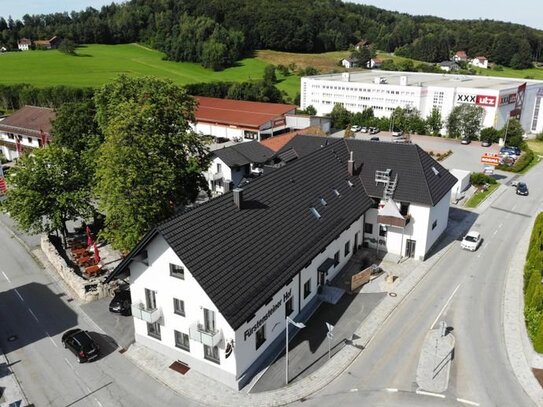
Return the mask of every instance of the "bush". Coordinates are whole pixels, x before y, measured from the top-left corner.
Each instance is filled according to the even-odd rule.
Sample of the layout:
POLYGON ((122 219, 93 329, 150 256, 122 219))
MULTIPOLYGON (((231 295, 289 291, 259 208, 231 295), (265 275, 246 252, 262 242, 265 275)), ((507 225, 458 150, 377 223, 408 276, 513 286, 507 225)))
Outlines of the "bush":
POLYGON ((541 270, 543 270, 543 213, 540 213, 535 221, 530 240, 530 244, 527 256, 524 273, 524 289, 525 309, 524 313, 527 330, 530 337, 533 342, 534 348, 537 352, 543 352, 543 290, 541 270))
POLYGON ((543 132, 539 133, 536 136, 536 140, 541 141, 543 141, 543 132))
POLYGON ((496 184, 497 182, 495 179, 485 174, 481 173, 472 173, 470 177, 470 181, 472 185, 479 186, 486 184, 496 184))
POLYGON ((525 169, 532 161, 535 157, 535 156, 532 150, 527 147, 523 154, 517 159, 513 165, 509 166, 502 164, 498 165, 496 168, 500 170, 518 173, 525 169))

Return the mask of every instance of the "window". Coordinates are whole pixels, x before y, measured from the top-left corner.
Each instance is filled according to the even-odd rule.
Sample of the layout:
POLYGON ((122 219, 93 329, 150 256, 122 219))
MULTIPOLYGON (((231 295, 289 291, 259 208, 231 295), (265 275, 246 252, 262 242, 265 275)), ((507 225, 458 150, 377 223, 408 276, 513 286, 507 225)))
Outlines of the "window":
POLYGON ((437 220, 435 220, 432 225, 432 230, 434 230, 437 226, 437 220))
POLYGON ((310 295, 311 291, 311 278, 304 283, 304 299, 308 297, 310 295))
POLYGON ((157 308, 156 301, 156 292, 152 290, 150 290, 146 288, 145 290, 146 308, 152 310, 157 308))
POLYGON ((142 250, 139 256, 137 256, 141 258, 141 262, 148 266, 149 265, 148 258, 148 254, 147 250, 142 250))
POLYGON ((15 138, 14 135, 15 134, 9 133, 8 134, 8 138, 10 139, 14 139, 15 138))
POLYGON ((222 167, 221 163, 217 163, 216 166, 217 169, 217 173, 220 173, 222 169, 222 167))
POLYGON ((387 229, 386 226, 380 225, 379 234, 379 236, 384 237, 386 237, 387 233, 387 229))
POLYGON ((174 313, 178 315, 185 316, 185 314, 184 301, 176 298, 173 299, 174 309, 174 313))
POLYGON ((204 329, 207 333, 208 332, 214 333, 216 331, 215 322, 215 312, 204 308, 203 310, 204 314, 204 329))
POLYGON ((350 253, 350 241, 348 241, 345 243, 344 250, 344 256, 348 256, 350 253))
POLYGON ((184 268, 180 266, 172 264, 170 264, 170 276, 181 279, 184 279, 184 268))
POLYGON ((218 364, 220 364, 219 351, 217 346, 212 347, 207 345, 203 345, 204 347, 204 358, 218 364))
POLYGON ((190 352, 190 344, 189 337, 187 334, 174 330, 175 342, 175 346, 186 351, 190 352))
POLYGON ((338 265, 340 261, 340 253, 338 250, 334 255, 334 267, 338 265))
POLYGON ((373 224, 369 223, 364 223, 364 233, 369 234, 373 234, 373 224))
POLYGON ((147 323, 147 328, 148 336, 152 337, 156 339, 161 340, 160 324, 157 322, 153 323, 147 323))
POLYGON ((33 139, 31 137, 27 137, 27 141, 30 145, 31 144, 33 143, 33 139))
POLYGON ((262 344, 266 341, 265 330, 266 323, 263 326, 256 331, 255 338, 256 349, 259 349, 262 344))
POLYGON ((406 216, 407 216, 409 209, 410 204, 408 203, 401 203, 400 207, 400 211, 401 215, 406 216))
POLYGON ((290 297, 285 303, 285 317, 286 317, 292 314, 293 310, 293 297, 290 297))

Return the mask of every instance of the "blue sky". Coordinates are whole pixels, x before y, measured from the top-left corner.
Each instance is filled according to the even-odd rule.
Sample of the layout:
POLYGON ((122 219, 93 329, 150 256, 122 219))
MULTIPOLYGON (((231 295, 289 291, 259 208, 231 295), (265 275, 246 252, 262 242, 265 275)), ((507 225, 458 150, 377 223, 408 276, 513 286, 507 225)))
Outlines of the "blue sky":
POLYGON ((516 23, 525 25, 539 29, 543 29, 543 22, 540 11, 541 6, 538 0, 423 0, 349 0, 356 3, 370 5, 389 10, 402 12, 414 15, 432 15, 442 17, 449 19, 490 19, 516 23))
MULTIPOLYGON (((367 4, 386 9, 417 15, 433 15, 451 19, 474 19, 485 18, 523 24, 534 28, 543 29, 543 20, 540 15, 540 7, 537 0, 416 0, 348 0, 352 2, 367 4)), ((105 4, 110 4, 113 0, 0 0, 0 15, 6 18, 10 15, 14 18, 20 18, 25 14, 38 14, 76 10, 80 11, 90 6, 98 9, 105 4)), ((118 4, 122 1, 114 1, 118 4)))

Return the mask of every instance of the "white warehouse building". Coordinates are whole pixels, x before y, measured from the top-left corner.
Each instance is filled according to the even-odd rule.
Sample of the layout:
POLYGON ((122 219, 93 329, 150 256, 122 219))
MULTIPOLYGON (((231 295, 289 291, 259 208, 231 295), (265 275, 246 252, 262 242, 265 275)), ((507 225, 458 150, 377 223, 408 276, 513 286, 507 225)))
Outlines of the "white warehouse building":
POLYGON ((389 117, 397 107, 418 109, 422 117, 428 116, 434 108, 439 109, 444 120, 453 108, 461 104, 474 104, 484 108, 483 127, 494 127, 498 129, 504 127, 510 117, 518 118, 526 133, 538 133, 543 131, 543 112, 540 107, 543 96, 543 81, 508 78, 446 74, 420 73, 372 70, 368 71, 352 72, 304 77, 301 81, 301 108, 305 109, 311 104, 316 110, 318 115, 330 114, 335 104, 340 104, 352 112, 361 112, 365 109, 372 108, 376 117, 389 117))

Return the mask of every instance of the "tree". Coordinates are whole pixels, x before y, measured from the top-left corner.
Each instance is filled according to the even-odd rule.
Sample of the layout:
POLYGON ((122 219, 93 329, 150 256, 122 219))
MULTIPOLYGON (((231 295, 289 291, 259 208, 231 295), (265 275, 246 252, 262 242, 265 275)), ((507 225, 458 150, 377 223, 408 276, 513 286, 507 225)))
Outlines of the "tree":
POLYGON ((520 123, 518 119, 514 118, 510 118, 505 127, 499 130, 499 137, 503 138, 506 145, 512 146, 516 146, 520 147, 523 142, 523 136, 525 132, 520 123))
POLYGON ((352 114, 340 104, 335 104, 330 114, 332 127, 338 129, 343 129, 347 127, 352 121, 352 114))
POLYGON ((480 137, 479 137, 481 141, 488 141, 492 143, 498 142, 499 136, 498 130, 497 130, 493 127, 489 127, 481 130, 480 135, 480 137))
POLYGON ((426 125, 430 131, 431 135, 436 136, 439 134, 443 126, 443 122, 442 117, 440 110, 434 107, 429 115, 426 119, 426 125))
POLYGON ((447 128, 449 137, 466 137, 472 139, 476 139, 480 130, 484 112, 483 108, 479 106, 468 104, 461 104, 453 108, 447 119, 447 128))
POLYGON ((182 89, 170 82, 149 77, 132 78, 122 75, 115 81, 102 87, 96 94, 97 120, 105 139, 99 150, 96 189, 99 205, 106 217, 106 225, 100 234, 110 241, 114 247, 123 250, 130 250, 149 229, 174 213, 176 209, 194 201, 200 190, 207 190, 207 183, 202 174, 210 164, 209 152, 201 139, 191 128, 189 123, 194 122, 195 100, 182 89))
POLYGON ((80 153, 98 145, 103 141, 103 137, 101 136, 95 119, 96 109, 93 100, 86 100, 88 101, 66 103, 56 110, 56 117, 52 124, 52 135, 53 143, 68 148, 77 153, 80 153))
POLYGON ((277 82, 276 74, 274 65, 269 64, 268 66, 267 64, 264 70, 264 74, 263 79, 266 84, 268 84, 272 85, 277 82))
POLYGON ((10 174, 7 198, 2 207, 18 224, 21 229, 33 233, 43 233, 60 232, 65 242, 67 221, 87 217, 93 212, 90 202, 91 192, 86 182, 88 175, 84 164, 72 150, 55 145, 51 145, 47 147, 34 150, 32 155, 26 155, 20 158, 17 165, 10 174))
POLYGON ((58 50, 63 53, 70 55, 76 55, 76 45, 72 40, 68 39, 64 39, 58 46, 58 50))

